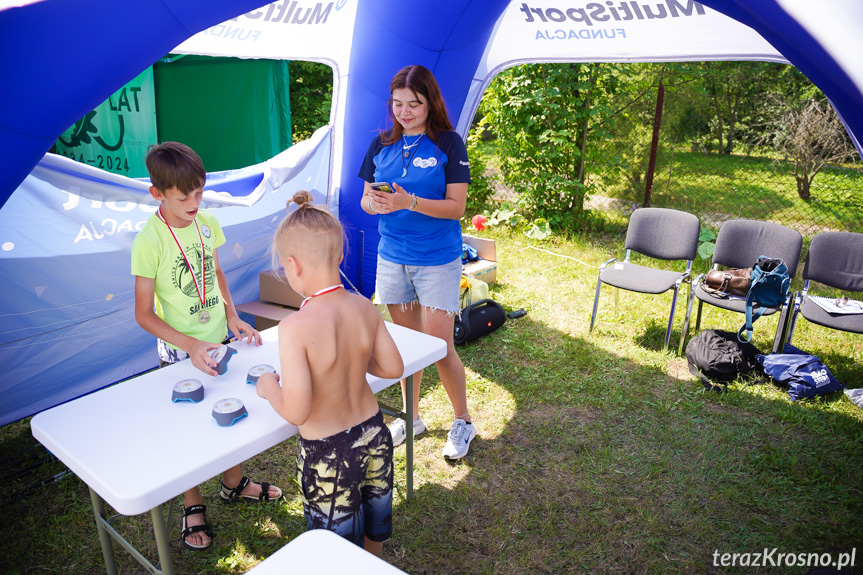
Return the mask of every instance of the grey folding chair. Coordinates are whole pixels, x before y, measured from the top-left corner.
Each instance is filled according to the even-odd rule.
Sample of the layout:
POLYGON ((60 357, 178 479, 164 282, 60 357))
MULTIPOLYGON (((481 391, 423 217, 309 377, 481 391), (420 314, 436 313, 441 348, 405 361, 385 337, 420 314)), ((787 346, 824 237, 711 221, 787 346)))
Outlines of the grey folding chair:
MULTIPOLYGON (((700 222, 697 216, 681 211, 662 208, 641 208, 632 213, 625 240, 625 258, 620 262, 616 257, 603 263, 599 271, 590 327, 591 333, 594 327, 602 283, 607 284, 616 288, 647 294, 661 294, 673 288, 674 292, 662 351, 668 348, 679 291, 682 283, 689 281, 692 264, 697 251, 700 222), (654 259, 670 261, 686 260, 686 270, 682 272, 654 268, 630 263, 630 256, 632 251, 654 259)), ((619 290, 615 291, 615 303, 617 308, 619 290)))
MULTIPOLYGON (((776 223, 763 221, 738 219, 724 222, 717 235, 712 262, 713 269, 738 268, 753 267, 758 258, 763 255, 772 258, 781 258, 787 266, 789 277, 793 279, 796 273, 802 245, 802 235, 795 230, 776 223)), ((695 331, 698 332, 701 322, 703 303, 742 314, 745 313, 745 298, 719 296, 706 291, 701 284, 704 273, 694 279, 687 306, 679 352, 682 353, 688 333, 693 300, 698 298, 698 307, 695 331)), ((771 315, 780 311, 786 312, 793 295, 789 290, 787 298, 780 307, 765 307, 763 315, 771 315)), ((773 351, 775 352, 783 336, 785 313, 780 318, 774 338, 773 351)), ((752 308, 756 311, 760 309, 757 305, 752 308)))
POLYGON ((811 322, 831 329, 859 334, 863 332, 863 314, 831 314, 815 303, 809 293, 810 285, 812 281, 846 292, 863 292, 863 234, 847 232, 823 232, 813 237, 805 261, 803 273, 804 284, 803 289, 796 297, 786 339, 790 343, 792 338, 798 314, 811 322))

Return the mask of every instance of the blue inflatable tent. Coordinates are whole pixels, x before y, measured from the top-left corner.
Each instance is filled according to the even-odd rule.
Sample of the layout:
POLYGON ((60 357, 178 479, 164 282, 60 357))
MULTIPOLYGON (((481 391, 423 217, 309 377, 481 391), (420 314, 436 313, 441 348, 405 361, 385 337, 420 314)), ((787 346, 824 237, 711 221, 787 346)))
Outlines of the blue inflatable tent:
POLYGON ((229 241, 219 252, 236 302, 257 300, 257 274, 269 266, 269 238, 291 192, 308 188, 343 221, 350 240, 345 273, 366 295, 374 289, 377 223, 358 208, 362 184, 355 175, 372 134, 384 126, 389 78, 404 65, 421 63, 436 73, 457 130, 465 136, 483 92, 498 71, 524 62, 758 60, 792 63, 828 95, 856 143, 863 132, 863 5, 857 0, 760 0, 669 0, 597 2, 590 0, 420 0, 407 4, 397 0, 357 1, 280 0, 262 6, 259 0, 91 0, 10 0, 0 3, 0 74, 4 89, 0 91, 0 272, 4 284, 0 301, 0 425, 20 419, 156 365, 153 339, 135 324, 128 249, 136 232, 154 210, 145 183, 46 153, 62 132, 166 53, 320 61, 334 68, 332 121, 310 139, 259 165, 209 175, 204 199, 223 224, 229 241))

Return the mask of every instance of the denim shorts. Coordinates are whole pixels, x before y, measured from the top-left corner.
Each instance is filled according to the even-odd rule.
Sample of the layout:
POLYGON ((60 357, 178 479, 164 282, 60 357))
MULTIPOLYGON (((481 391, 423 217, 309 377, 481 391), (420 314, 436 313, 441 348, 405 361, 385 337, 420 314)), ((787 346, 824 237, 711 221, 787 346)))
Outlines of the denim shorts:
POLYGON ((377 262, 376 292, 381 303, 391 305, 408 304, 417 300, 422 307, 456 314, 459 310, 459 302, 462 262, 460 257, 447 264, 432 266, 420 266, 397 264, 384 259, 379 254, 377 262))

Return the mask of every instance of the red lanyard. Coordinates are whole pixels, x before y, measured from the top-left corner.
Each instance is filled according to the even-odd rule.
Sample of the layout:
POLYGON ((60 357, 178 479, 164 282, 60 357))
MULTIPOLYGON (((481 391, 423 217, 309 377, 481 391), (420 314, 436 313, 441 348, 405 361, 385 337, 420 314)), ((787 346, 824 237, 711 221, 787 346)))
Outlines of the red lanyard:
POLYGON ((343 284, 340 284, 332 286, 320 290, 312 295, 304 299, 299 308, 302 309, 305 304, 310 300, 315 297, 334 291, 340 288, 343 288, 343 284))
POLYGON ((199 240, 201 244, 201 282, 200 287, 193 268, 185 251, 181 245, 171 225, 169 225, 161 213, 161 206, 157 212, 157 216, 168 228, 190 271, 202 305, 203 310, 205 306, 206 294, 206 286, 204 265, 205 257, 205 250, 200 230, 197 223, 197 219, 194 220, 195 227, 199 236, 199 240))

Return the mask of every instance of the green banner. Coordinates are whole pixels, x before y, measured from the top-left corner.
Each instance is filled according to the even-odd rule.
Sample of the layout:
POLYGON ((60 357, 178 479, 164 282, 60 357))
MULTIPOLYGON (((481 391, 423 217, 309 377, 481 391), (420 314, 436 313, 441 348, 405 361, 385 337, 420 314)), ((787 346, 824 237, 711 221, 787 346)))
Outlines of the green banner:
POLYGON ((154 83, 152 66, 148 68, 63 133, 56 142, 56 153, 101 169, 131 177, 144 177, 148 176, 144 161, 148 147, 157 141, 154 83))

